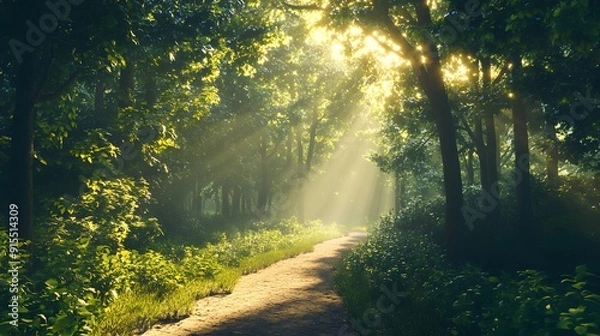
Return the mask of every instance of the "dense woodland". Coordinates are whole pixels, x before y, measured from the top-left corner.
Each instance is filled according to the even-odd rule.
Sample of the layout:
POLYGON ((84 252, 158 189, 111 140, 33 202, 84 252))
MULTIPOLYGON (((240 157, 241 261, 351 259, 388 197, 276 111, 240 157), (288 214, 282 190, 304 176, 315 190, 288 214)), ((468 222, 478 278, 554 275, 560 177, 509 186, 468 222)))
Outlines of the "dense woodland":
POLYGON ((264 1, 147 1, 5 0, 0 3, 0 167, 2 239, 1 333, 13 335, 125 335, 148 328, 154 321, 182 316, 169 298, 197 289, 186 300, 225 290, 230 275, 250 258, 335 235, 332 228, 305 219, 306 186, 340 147, 340 139, 365 117, 378 129, 371 137, 377 148, 369 156, 394 186, 394 211, 371 226, 369 238, 339 264, 335 282, 350 315, 361 321, 352 335, 600 335, 600 245, 600 3, 596 0, 548 0, 264 1), (375 309, 381 284, 393 284, 407 294, 390 313, 375 309), (19 260, 18 327, 11 323, 11 277, 9 261, 19 260), (131 316, 138 306, 154 300, 168 310, 152 316, 131 316), (376 323, 365 321, 365 312, 375 311, 376 323), (200 279, 217 287, 192 287, 200 279))

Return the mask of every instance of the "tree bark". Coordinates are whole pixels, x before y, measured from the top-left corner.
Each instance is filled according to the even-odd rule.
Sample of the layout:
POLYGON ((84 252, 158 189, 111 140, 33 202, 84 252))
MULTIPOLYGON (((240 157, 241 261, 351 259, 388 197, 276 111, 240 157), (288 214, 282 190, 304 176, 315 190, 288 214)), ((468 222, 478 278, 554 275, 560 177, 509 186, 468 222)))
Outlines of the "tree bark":
POLYGON ((427 95, 433 111, 440 144, 443 166, 445 200, 446 244, 450 258, 455 262, 459 263, 463 261, 464 257, 464 238, 465 226, 462 214, 463 201, 461 172, 456 143, 456 138, 455 123, 452 116, 447 94, 445 90, 441 73, 439 69, 432 69, 434 73, 424 77, 421 82, 427 95))
POLYGON ((293 149, 293 144, 294 140, 293 137, 293 133, 290 129, 290 131, 287 138, 286 155, 286 168, 291 169, 293 165, 293 153, 292 155, 293 149))
POLYGON ((302 134, 302 124, 300 121, 296 127, 297 156, 297 183, 296 200, 297 218, 299 222, 303 223, 305 218, 304 217, 304 191, 303 184, 305 176, 304 165, 303 153, 302 134))
POLYGON ((404 183, 400 175, 401 174, 396 173, 394 174, 395 188, 395 215, 399 215, 403 208, 405 189, 404 183))
POLYGON ((240 203, 241 201, 241 212, 242 214, 246 214, 248 210, 247 197, 246 193, 245 188, 242 188, 241 198, 240 203))
POLYGON ((124 108, 131 107, 133 104, 134 77, 134 66, 132 61, 128 59, 124 68, 120 72, 119 84, 118 103, 119 108, 124 108))
POLYGON ((297 164, 298 168, 303 166, 304 158, 303 150, 302 137, 302 124, 300 121, 296 127, 296 136, 297 156, 297 164))
POLYGON ((106 80, 106 74, 100 70, 96 73, 96 83, 94 99, 94 108, 95 114, 99 117, 104 115, 105 100, 106 80))
POLYGON ((205 198, 200 195, 198 196, 197 197, 194 206, 194 211, 196 216, 201 216, 203 215, 204 199, 205 198))
POLYGON ((251 210, 252 206, 252 199, 250 194, 245 190, 243 194, 243 200, 244 208, 243 212, 246 213, 247 213, 251 210))
POLYGON ((466 172, 467 184, 471 187, 474 183, 474 166, 473 161, 474 157, 473 156, 474 152, 472 148, 470 149, 469 149, 467 153, 466 168, 466 172))
POLYGON ((448 97, 443 81, 439 59, 433 59, 428 64, 427 70, 423 65, 414 64, 413 68, 425 93, 428 98, 433 114, 439 139, 443 165, 445 205, 446 244, 450 258, 455 262, 459 263, 464 260, 464 243, 465 225, 462 213, 463 202, 462 187, 462 180, 456 140, 455 122, 452 115, 448 97))
MULTIPOLYGON (((531 188, 531 183, 529 153, 529 145, 527 125, 527 117, 524 99, 520 92, 516 91, 512 103, 512 111, 514 140, 515 162, 514 160, 516 178, 515 185, 518 216, 518 228, 527 247, 531 248, 535 242, 533 223, 533 212, 531 188)), ((516 56, 513 60, 513 77, 519 77, 521 68, 521 58, 516 56)))
POLYGON ((18 70, 16 82, 14 114, 12 123, 11 156, 9 168, 10 180, 10 191, 8 199, 11 204, 15 204, 18 208, 18 233, 21 240, 33 240, 34 218, 33 207, 34 203, 33 192, 33 183, 34 123, 36 102, 39 96, 42 85, 39 81, 41 80, 39 64, 37 57, 31 54, 26 54, 18 70))
POLYGON ((221 215, 224 217, 230 217, 231 213, 230 203, 229 196, 229 186, 227 182, 224 182, 221 187, 221 215))
POLYGON ((259 149, 260 161, 260 170, 258 195, 257 204, 257 208, 260 213, 263 214, 267 211, 267 205, 269 189, 269 178, 267 156, 267 147, 266 140, 265 136, 261 136, 260 141, 259 149))
POLYGON ((487 216, 489 224, 495 224, 499 217, 499 206, 500 202, 499 187, 498 154, 498 150, 497 137, 494 120, 494 116, 495 112, 492 106, 489 105, 491 92, 491 62, 489 58, 484 58, 481 60, 483 76, 483 86, 485 94, 487 97, 486 101, 487 103, 484 110, 485 133, 486 139, 485 153, 486 161, 486 184, 482 185, 483 190, 489 197, 493 198, 494 203, 487 216))
POLYGON ((222 203, 218 187, 214 194, 215 210, 214 214, 217 215, 221 212, 222 214, 222 203))
POLYGON ((309 132, 309 145, 307 150, 306 165, 306 173, 310 172, 314 156, 316 141, 316 134, 318 126, 319 121, 318 116, 318 110, 314 107, 312 114, 312 118, 310 127, 309 132))
POLYGON ((475 118, 475 129, 474 131, 476 139, 477 144, 476 145, 479 159, 480 177, 480 183, 482 191, 486 191, 489 185, 489 178, 487 160, 487 150, 485 144, 483 140, 483 129, 481 119, 478 115, 475 118))
POLYGON ((158 97, 158 92, 156 84, 156 78, 155 74, 152 69, 148 69, 144 75, 144 79, 145 99, 147 106, 150 110, 153 110, 156 104, 158 97))
POLYGON ((232 204, 231 213, 233 217, 238 216, 241 212, 241 195, 242 197, 241 191, 241 187, 238 186, 233 188, 232 200, 232 204))
POLYGON ((125 136, 119 128, 119 114, 121 110, 132 107, 134 103, 133 99, 134 85, 135 84, 134 77, 134 66, 132 61, 126 58, 126 66, 121 69, 119 76, 119 87, 117 95, 117 108, 107 112, 107 127, 112 130, 112 134, 109 138, 112 143, 119 147, 124 140, 125 136))
MULTIPOLYGON (((492 107, 488 105, 485 108, 484 113, 486 144, 486 154, 489 186, 490 186, 498 182, 498 164, 497 160, 498 154, 498 150, 497 137, 494 120, 494 116, 495 112, 492 107)), ((491 63, 488 57, 481 60, 483 75, 483 86, 485 94, 489 98, 491 94, 491 63)), ((488 103, 491 99, 487 99, 488 103)))
POLYGON ((558 165, 559 165, 558 153, 556 132, 553 124, 547 121, 545 126, 546 132, 550 145, 546 151, 546 168, 547 180, 548 184, 554 187, 558 185, 559 178, 558 173, 559 169, 558 165))
MULTIPOLYGON (((446 89, 444 84, 438 50, 436 44, 429 44, 425 46, 426 62, 422 61, 420 53, 416 49, 406 38, 400 29, 390 17, 389 9, 384 2, 378 2, 374 9, 379 20, 387 29, 391 39, 400 47, 404 56, 410 60, 413 71, 430 104, 432 111, 440 143, 440 147, 443 165, 445 204, 446 247, 451 260, 456 263, 464 262, 464 237, 466 225, 462 213, 463 202, 461 173, 456 142, 456 130, 446 89)), ((414 0, 413 3, 416 14, 417 25, 424 29, 432 25, 431 14, 426 0, 414 0)))

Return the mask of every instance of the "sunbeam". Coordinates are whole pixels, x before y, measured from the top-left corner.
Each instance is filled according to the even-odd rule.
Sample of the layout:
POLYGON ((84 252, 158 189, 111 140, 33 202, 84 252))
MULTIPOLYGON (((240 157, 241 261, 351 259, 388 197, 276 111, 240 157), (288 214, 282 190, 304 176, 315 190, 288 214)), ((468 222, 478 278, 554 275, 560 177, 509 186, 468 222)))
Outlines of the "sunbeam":
POLYGON ((375 146, 371 140, 359 134, 369 127, 367 113, 360 113, 346 134, 341 138, 333 155, 319 167, 315 170, 303 187, 304 205, 304 219, 309 220, 319 219, 326 223, 338 223, 346 225, 359 225, 377 219, 381 214, 390 210, 393 205, 393 196, 392 189, 387 176, 379 171, 375 164, 368 160, 368 155, 374 150, 375 146))

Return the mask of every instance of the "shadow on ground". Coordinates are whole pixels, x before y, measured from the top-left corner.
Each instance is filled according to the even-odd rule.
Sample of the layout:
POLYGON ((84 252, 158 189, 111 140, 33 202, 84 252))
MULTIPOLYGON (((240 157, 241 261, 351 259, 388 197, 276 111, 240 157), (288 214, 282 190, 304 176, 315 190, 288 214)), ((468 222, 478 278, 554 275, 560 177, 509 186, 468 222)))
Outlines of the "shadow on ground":
POLYGON ((341 256, 343 251, 347 250, 364 238, 364 234, 357 234, 351 236, 349 241, 339 246, 333 255, 308 261, 303 265, 302 274, 308 277, 320 279, 315 284, 314 280, 310 286, 300 286, 296 289, 296 283, 290 282, 290 287, 297 292, 286 300, 271 304, 263 308, 241 316, 231 316, 228 320, 205 331, 199 331, 192 334, 198 336, 230 336, 234 335, 271 336, 331 336, 338 335, 345 322, 345 313, 343 304, 334 291, 332 277, 335 263, 341 256))

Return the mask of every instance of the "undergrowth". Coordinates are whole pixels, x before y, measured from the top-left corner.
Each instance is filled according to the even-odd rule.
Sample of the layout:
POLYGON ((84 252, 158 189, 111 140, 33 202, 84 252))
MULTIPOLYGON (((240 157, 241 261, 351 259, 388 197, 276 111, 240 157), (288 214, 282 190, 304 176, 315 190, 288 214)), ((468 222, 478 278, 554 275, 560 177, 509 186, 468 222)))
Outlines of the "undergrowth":
MULTIPOLYGON (((124 236, 115 235, 112 241, 95 241, 91 232, 93 219, 88 218, 90 227, 74 218, 56 219, 46 225, 52 234, 45 238, 43 243, 34 248, 34 253, 45 251, 37 260, 38 268, 26 273, 22 269, 20 274, 19 315, 18 329, 9 323, 12 317, 4 312, 0 318, 0 334, 5 335, 129 335, 146 329, 156 322, 183 318, 190 313, 195 300, 212 294, 229 292, 241 275, 264 267, 278 260, 311 250, 315 243, 341 235, 340 229, 324 226, 318 222, 299 224, 295 219, 255 223, 245 231, 218 234, 213 242, 200 246, 179 244, 173 241, 148 244, 144 249, 134 249, 124 246, 124 236), (55 248, 48 248, 53 243, 55 248)), ((0 297, 1 302, 9 302, 9 290, 5 287, 11 279, 7 270, 0 273, 1 288, 0 297)), ((0 260, 8 260, 7 250, 0 249, 0 260)), ((21 262, 28 263, 28 256, 22 249, 21 262)), ((0 240, 7 241, 7 231, 0 231, 0 240)))
POLYGON ((438 242, 441 219, 435 206, 423 205, 413 211, 406 211, 403 216, 386 218, 373 229, 367 240, 345 256, 338 265, 335 278, 336 289, 343 298, 350 316, 350 325, 355 331, 344 335, 507 335, 600 335, 600 296, 597 291, 600 280, 584 265, 580 265, 558 280, 548 276, 544 271, 534 269, 486 271, 469 263, 458 266, 452 266, 438 242))

